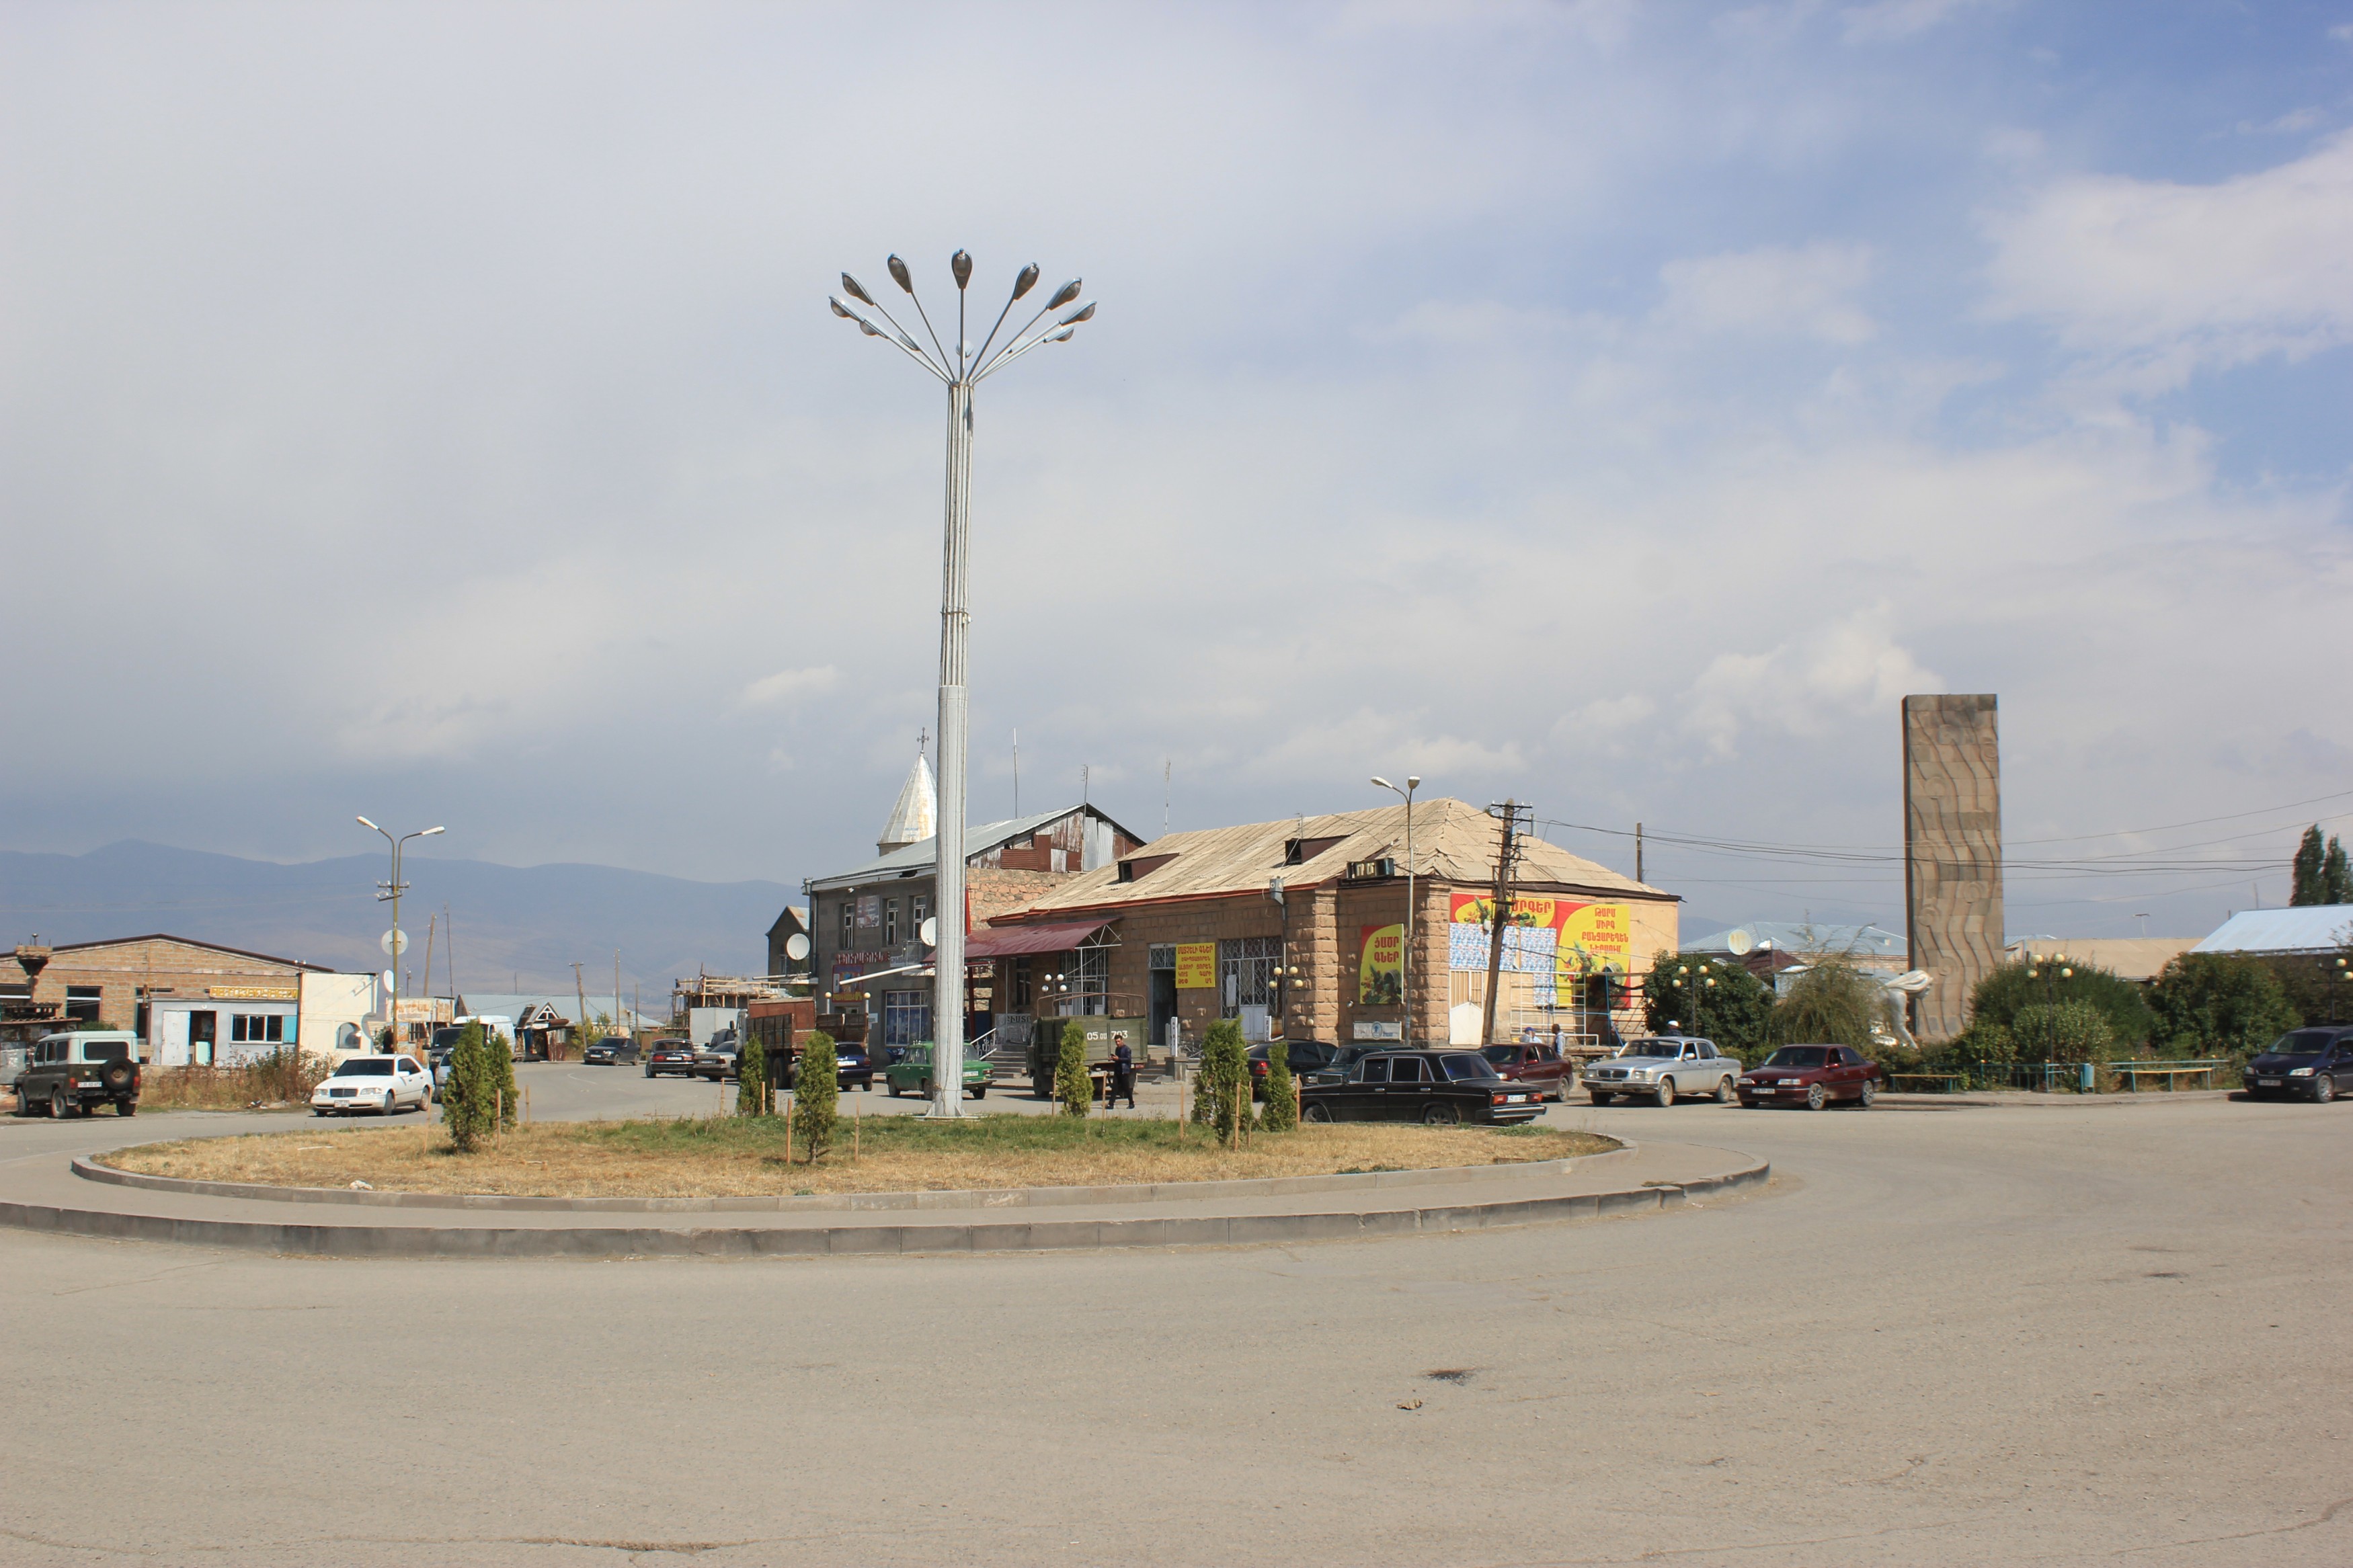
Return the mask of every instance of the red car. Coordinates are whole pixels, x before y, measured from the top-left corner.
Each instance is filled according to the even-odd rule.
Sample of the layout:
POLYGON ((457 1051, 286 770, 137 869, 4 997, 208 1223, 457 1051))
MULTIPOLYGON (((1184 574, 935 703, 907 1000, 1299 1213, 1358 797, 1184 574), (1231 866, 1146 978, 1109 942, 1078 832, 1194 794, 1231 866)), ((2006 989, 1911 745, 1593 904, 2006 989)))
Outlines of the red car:
POLYGON ((1742 1106, 1802 1105, 1819 1110, 1834 1101, 1850 1101, 1865 1110, 1873 1103, 1884 1077, 1882 1068, 1849 1047, 1832 1045, 1795 1045, 1778 1048, 1761 1065, 1744 1073, 1736 1087, 1742 1106))
POLYGON ((1502 1079, 1540 1089, 1545 1098, 1565 1103, 1575 1079, 1574 1064, 1548 1045, 1504 1044, 1482 1047, 1482 1054, 1502 1079))

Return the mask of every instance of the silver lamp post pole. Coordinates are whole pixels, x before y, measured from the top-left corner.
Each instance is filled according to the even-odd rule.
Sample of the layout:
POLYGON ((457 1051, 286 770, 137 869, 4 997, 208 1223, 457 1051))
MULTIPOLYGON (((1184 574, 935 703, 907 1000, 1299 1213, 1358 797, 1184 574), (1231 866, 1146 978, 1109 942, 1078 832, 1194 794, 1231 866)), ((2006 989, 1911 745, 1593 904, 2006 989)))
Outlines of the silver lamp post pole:
POLYGON ((931 345, 926 350, 848 273, 841 274, 842 291, 881 318, 882 326, 836 295, 828 300, 834 314, 855 322, 865 335, 884 339, 922 365, 948 388, 948 411, 938 718, 940 753, 936 846, 937 940, 934 951, 935 973, 932 1116, 961 1117, 964 1063, 965 821, 966 812, 969 492, 973 388, 1005 364, 1043 343, 1066 342, 1096 310, 1092 301, 1064 311, 1081 293, 1080 279, 1064 284, 1026 323, 998 344, 998 335, 1012 308, 1035 287, 1041 271, 1034 262, 1021 269, 999 317, 977 349, 965 337, 965 301, 973 260, 961 249, 950 260, 958 297, 955 351, 941 342, 913 287, 908 267, 893 254, 885 262, 891 276, 913 303, 931 345))
POLYGON ((438 826, 396 837, 363 816, 354 818, 361 825, 384 836, 391 847, 391 880, 380 884, 379 900, 392 902, 391 1003, 389 1022, 393 1030, 396 1048, 401 1044, 397 1011, 400 985, 402 945, 399 924, 399 900, 406 886, 401 879, 402 849, 408 839, 442 834, 446 827, 438 826))
POLYGON ((1410 994, 1410 972, 1415 935, 1418 925, 1412 820, 1413 794, 1421 781, 1417 775, 1409 775, 1403 790, 1385 778, 1375 775, 1369 783, 1401 795, 1406 803, 1406 842, 1408 865, 1409 905, 1404 947, 1400 967, 1400 999, 1405 1011, 1401 1044, 1410 1047, 1414 1016, 1410 994))

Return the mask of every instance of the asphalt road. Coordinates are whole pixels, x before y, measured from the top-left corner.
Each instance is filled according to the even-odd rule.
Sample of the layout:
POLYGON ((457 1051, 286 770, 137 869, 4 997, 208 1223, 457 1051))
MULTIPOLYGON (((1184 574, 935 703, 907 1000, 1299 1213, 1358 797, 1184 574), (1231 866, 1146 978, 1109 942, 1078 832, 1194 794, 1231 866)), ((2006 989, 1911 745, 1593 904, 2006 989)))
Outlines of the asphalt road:
MULTIPOLYGON (((2353 1109, 2164 1098, 2149 1103, 1826 1112, 1559 1108, 1556 1121, 1764 1153, 1779 1179, 1756 1199, 1634 1220, 1288 1249, 741 1262, 319 1262, 1 1232, 0 1563, 474 1564, 1030 1563, 1543 1564, 1665 1561, 1750 1564, 2070 1563, 2215 1565, 2353 1562, 2353 1401, 2340 1328, 2353 1246, 2353 1109)), ((533 1068, 539 1112, 711 1089, 533 1068)), ((47 1127, 0 1128, 0 1161, 33 1152, 47 1127)), ((246 1120, 153 1117, 151 1136, 246 1120)))

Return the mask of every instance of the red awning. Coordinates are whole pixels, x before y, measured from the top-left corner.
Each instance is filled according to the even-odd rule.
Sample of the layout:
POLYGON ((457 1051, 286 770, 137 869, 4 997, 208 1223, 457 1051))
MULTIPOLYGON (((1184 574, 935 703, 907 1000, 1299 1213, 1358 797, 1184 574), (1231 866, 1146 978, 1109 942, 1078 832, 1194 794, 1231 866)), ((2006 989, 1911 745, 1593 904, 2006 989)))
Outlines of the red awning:
POLYGON ((1110 923, 1107 920, 1054 924, 1019 925, 973 931, 966 939, 965 958, 970 962, 1018 955, 1067 952, 1110 923))

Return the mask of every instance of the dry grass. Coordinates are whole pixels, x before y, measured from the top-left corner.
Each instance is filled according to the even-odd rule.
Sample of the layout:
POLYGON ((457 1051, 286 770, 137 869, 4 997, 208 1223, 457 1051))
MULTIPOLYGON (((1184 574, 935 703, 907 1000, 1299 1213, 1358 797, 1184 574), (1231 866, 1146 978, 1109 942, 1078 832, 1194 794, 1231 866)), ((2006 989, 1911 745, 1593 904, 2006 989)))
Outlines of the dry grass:
POLYGON ((290 1049, 272 1053, 251 1063, 234 1067, 145 1068, 141 1074, 140 1108, 148 1110, 242 1110, 306 1105, 311 1092, 330 1070, 326 1059, 290 1049))
POLYGON ((526 1125, 470 1157, 454 1154, 439 1128, 424 1125, 176 1142, 118 1151, 102 1158, 123 1170, 193 1179, 338 1188, 359 1179, 380 1190, 571 1196, 701 1196, 1126 1184, 1303 1175, 1557 1159, 1616 1148, 1612 1140, 1581 1132, 1361 1123, 1305 1127, 1292 1134, 1259 1135, 1240 1152, 1211 1145, 1198 1128, 1180 1135, 1176 1122, 1000 1115, 945 1126, 903 1116, 868 1120, 853 1162, 846 1123, 840 1146, 810 1167, 800 1147, 787 1166, 782 1121, 736 1118, 526 1125))

